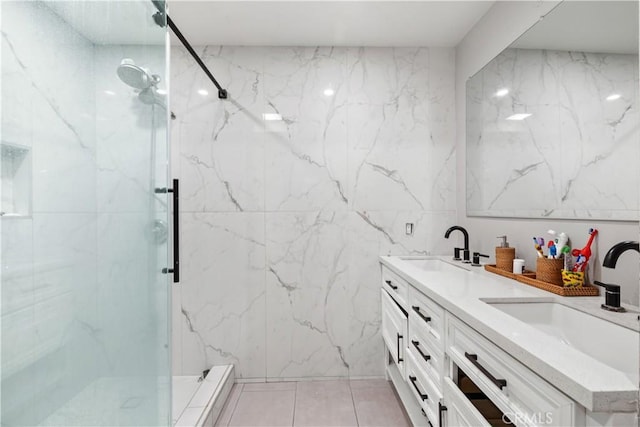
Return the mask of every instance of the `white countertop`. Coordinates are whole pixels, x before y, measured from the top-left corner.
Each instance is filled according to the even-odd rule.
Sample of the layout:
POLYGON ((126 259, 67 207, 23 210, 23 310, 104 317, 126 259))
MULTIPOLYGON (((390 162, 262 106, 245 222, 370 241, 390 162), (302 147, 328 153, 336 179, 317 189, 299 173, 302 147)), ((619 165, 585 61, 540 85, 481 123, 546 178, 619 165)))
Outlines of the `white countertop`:
MULTIPOLYGON (((587 409, 596 412, 633 412, 637 411, 638 381, 634 381, 627 375, 567 345, 562 344, 552 337, 492 307, 484 301, 495 299, 500 301, 523 302, 544 301, 558 302, 637 331, 639 326, 638 309, 625 306, 629 311, 625 313, 613 313, 600 309, 605 297, 562 297, 486 271, 480 267, 473 267, 452 261, 445 257, 433 257, 464 268, 441 271, 427 271, 405 260, 412 257, 380 256, 381 263, 406 280, 413 286, 500 347, 516 359, 587 409)), ((629 347, 640 350, 640 342, 629 347)))

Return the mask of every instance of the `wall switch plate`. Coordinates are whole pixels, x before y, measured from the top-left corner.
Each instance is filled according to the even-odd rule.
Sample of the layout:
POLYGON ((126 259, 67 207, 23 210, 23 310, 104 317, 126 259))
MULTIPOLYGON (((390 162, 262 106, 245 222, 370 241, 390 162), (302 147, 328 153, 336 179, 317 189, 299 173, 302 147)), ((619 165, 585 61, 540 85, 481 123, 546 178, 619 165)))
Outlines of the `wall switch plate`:
POLYGON ((414 224, 412 223, 406 223, 405 226, 405 231, 406 235, 412 235, 413 233, 414 224))

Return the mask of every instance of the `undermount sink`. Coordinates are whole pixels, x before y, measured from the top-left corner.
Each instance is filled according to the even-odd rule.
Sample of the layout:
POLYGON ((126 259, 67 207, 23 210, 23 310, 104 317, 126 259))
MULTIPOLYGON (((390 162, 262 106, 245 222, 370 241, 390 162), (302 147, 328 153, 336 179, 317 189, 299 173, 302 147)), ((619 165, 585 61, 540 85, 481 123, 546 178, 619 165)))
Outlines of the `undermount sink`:
POLYGON ((423 270, 428 271, 439 271, 437 272, 452 271, 456 272, 463 271, 469 271, 462 264, 460 265, 449 263, 440 259, 432 258, 421 258, 399 257, 404 261, 409 263, 423 270))
POLYGON ((574 348, 607 365, 622 372, 635 384, 638 380, 638 351, 640 347, 640 334, 636 331, 555 302, 486 302, 491 306, 527 324, 569 346, 574 348))

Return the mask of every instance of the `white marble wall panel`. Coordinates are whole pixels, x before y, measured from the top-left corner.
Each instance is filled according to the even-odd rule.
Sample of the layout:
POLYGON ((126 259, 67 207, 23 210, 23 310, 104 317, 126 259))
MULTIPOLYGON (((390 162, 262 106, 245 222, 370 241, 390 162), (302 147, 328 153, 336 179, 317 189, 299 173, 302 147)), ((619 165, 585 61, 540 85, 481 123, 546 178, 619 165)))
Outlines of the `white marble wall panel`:
MULTIPOLYGON (((139 344, 141 331, 147 331, 148 323, 154 312, 153 299, 148 285, 156 270, 164 266, 155 264, 155 259, 149 256, 149 248, 151 244, 145 231, 149 223, 149 217, 146 213, 102 213, 98 215, 97 233, 98 237, 98 276, 97 293, 99 326, 94 332, 96 344, 104 353, 101 358, 101 370, 104 375, 125 375, 136 369, 141 373, 149 364, 149 353, 141 354, 148 348, 139 344)), ((159 316, 156 321, 160 323, 164 320, 159 316)), ((157 286, 167 286, 161 282, 157 286)))
POLYGON ((266 345, 268 378, 324 377, 343 377, 348 375, 349 367, 345 352, 348 342, 347 308, 349 258, 348 253, 348 212, 323 211, 322 212, 268 213, 266 219, 267 249, 267 300, 267 336, 266 345))
POLYGON ((638 59, 636 55, 609 54, 519 49, 507 49, 470 80, 467 86, 473 100, 469 103, 468 128, 467 202, 471 213, 504 216, 529 216, 620 219, 635 219, 640 203, 635 188, 640 180, 640 175, 632 160, 638 158, 640 151, 637 141, 640 119, 638 108, 638 59), (514 113, 528 113, 532 115, 521 121, 504 120, 514 113), (510 94, 500 97, 495 94, 500 89, 508 89, 510 94), (606 100, 612 93, 621 95, 620 99, 606 100))
POLYGON ((182 240, 181 319, 183 373, 190 375, 198 374, 216 364, 234 364, 238 378, 265 378, 265 258, 264 213, 183 213, 182 240))
POLYGON ((118 78, 117 69, 123 58, 130 58, 139 66, 160 77, 159 89, 166 89, 167 85, 165 74, 163 46, 101 46, 95 48, 95 79, 97 158, 97 209, 102 212, 141 212, 148 209, 149 204, 151 169, 152 163, 149 159, 155 152, 156 187, 166 187, 166 155, 162 163, 158 162, 162 154, 166 154, 167 138, 166 127, 162 125, 167 121, 166 109, 161 106, 144 104, 138 97, 139 90, 132 88, 118 78))
POLYGON ((2 219, 2 265, 4 270, 2 280, 2 363, 2 418, 7 424, 34 425, 56 406, 51 400, 68 398, 88 381, 97 366, 88 366, 91 360, 77 361, 78 356, 91 351, 77 331, 87 324, 95 325, 95 305, 89 304, 90 290, 95 287, 96 251, 95 212, 96 208, 95 187, 96 174, 94 112, 93 45, 73 30, 42 2, 2 2, 2 68, 3 102, 2 141, 30 146, 33 170, 29 172, 33 189, 31 217, 2 219), (69 363, 71 354, 76 355, 76 363, 69 363))
POLYGON ((250 48, 242 49, 226 48, 201 49, 203 59, 216 74, 216 78, 225 85, 230 97, 226 102, 217 102, 217 91, 192 58, 182 49, 173 49, 175 68, 173 86, 181 89, 173 91, 172 107, 177 115, 176 121, 179 127, 181 177, 183 185, 182 209, 192 212, 264 211, 264 164, 265 160, 264 141, 264 124, 261 113, 265 112, 262 64, 262 51, 250 48))
POLYGON ((172 150, 180 155, 179 175, 186 199, 183 205, 183 279, 175 313, 183 312, 182 326, 174 325, 174 338, 183 373, 198 373, 210 363, 234 363, 242 378, 362 377, 383 375, 383 354, 380 333, 378 256, 383 253, 426 254, 450 248, 441 236, 454 220, 454 55, 452 49, 336 48, 325 47, 231 48, 208 47, 198 49, 221 83, 229 88, 229 102, 199 95, 196 90, 211 86, 183 49, 174 49, 172 92, 177 119, 173 124, 172 150), (263 113, 280 114, 282 121, 263 121, 263 113), (262 297, 260 309, 247 305, 255 295, 262 297), (414 236, 404 235, 407 221, 415 225, 414 236), (219 289, 218 285, 228 278, 238 285, 219 289), (261 251, 264 257, 259 265, 253 256, 261 251), (253 285, 260 282, 262 294, 253 285))
POLYGON ((93 122, 86 116, 94 111, 93 92, 93 49, 90 43, 73 31, 59 30, 65 24, 43 4, 14 2, 4 12, 2 37, 3 75, 6 60, 9 81, 3 86, 9 90, 3 95, 4 111, 10 111, 6 119, 7 132, 2 135, 6 141, 34 147, 33 162, 33 211, 38 212, 86 212, 95 210, 95 197, 93 191, 95 180, 95 144, 93 122), (28 32, 23 30, 22 23, 35 21, 41 24, 36 31, 28 32), (53 39, 47 35, 47 31, 56 31, 57 38, 53 39), (72 65, 67 62, 70 56, 79 59, 72 65), (41 49, 32 49, 33 43, 39 45, 41 49))
POLYGON ((346 350, 350 376, 355 377, 383 375, 384 368, 382 346, 380 338, 380 298, 379 289, 381 285, 380 267, 376 258, 381 255, 423 255, 450 252, 451 243, 444 239, 444 232, 455 220, 455 212, 388 211, 350 212, 348 226, 349 240, 348 257, 350 265, 355 267, 349 269, 348 310, 348 319, 347 323, 349 329, 348 346, 346 350), (414 223, 414 233, 411 237, 405 234, 404 224, 414 223))
POLYGON ((356 210, 367 210, 406 209, 423 210, 429 206, 427 187, 430 183, 429 178, 430 171, 427 167, 429 130, 427 122, 429 57, 427 48, 403 49, 363 48, 349 50, 349 156, 350 188, 352 195, 351 207, 356 210))
POLYGON ((346 117, 347 83, 345 77, 347 52, 345 48, 317 47, 313 48, 285 48, 269 49, 265 56, 265 81, 266 113, 281 115, 282 122, 266 122, 267 140, 265 180, 266 186, 266 210, 271 211, 304 211, 324 209, 346 211, 348 207, 347 180, 347 136, 346 117))
POLYGON ((349 185, 351 196, 351 207, 356 210, 417 210, 452 209, 454 175, 452 166, 455 159, 450 141, 453 137, 452 130, 448 124, 454 119, 452 101, 454 57, 451 51, 444 49, 410 48, 395 49, 377 48, 349 49, 348 61, 349 97, 348 113, 349 121, 349 185))

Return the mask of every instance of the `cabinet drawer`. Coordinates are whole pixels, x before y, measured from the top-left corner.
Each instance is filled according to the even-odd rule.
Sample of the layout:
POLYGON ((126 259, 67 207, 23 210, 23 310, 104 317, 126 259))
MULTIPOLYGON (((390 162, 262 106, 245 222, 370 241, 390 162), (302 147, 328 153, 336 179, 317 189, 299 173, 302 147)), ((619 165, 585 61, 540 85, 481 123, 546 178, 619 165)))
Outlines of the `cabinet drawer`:
POLYGON ((407 311, 407 307, 408 291, 409 287, 408 283, 390 270, 383 266, 382 269, 382 288, 387 290, 392 297, 407 311))
POLYGON ((424 332, 424 337, 428 339, 433 345, 431 346, 444 353, 444 323, 445 313, 444 309, 420 292, 414 288, 410 288, 410 297, 411 305, 408 310, 411 323, 417 328, 421 328, 424 332))
POLYGON ((400 372, 404 374, 404 361, 406 349, 406 339, 407 319, 405 315, 397 304, 384 289, 381 290, 382 310, 382 325, 381 329, 384 342, 390 353, 400 372))
POLYGON ((490 427, 490 424, 485 419, 457 387, 450 378, 444 378, 443 385, 443 395, 445 404, 447 409, 446 414, 446 425, 454 427, 490 427))
POLYGON ((412 354, 418 365, 430 378, 440 391, 445 371, 444 352, 434 347, 432 342, 428 338, 425 328, 412 316, 409 321, 407 342, 408 350, 412 354))
POLYGON ((574 402, 480 334, 453 316, 448 316, 448 355, 487 396, 500 410, 510 418, 515 425, 535 425, 537 420, 542 420, 547 425, 560 426, 575 425, 577 410, 574 402))
POLYGON ((442 395, 438 387, 430 380, 428 376, 418 365, 416 360, 411 352, 407 353, 406 374, 406 379, 409 387, 412 393, 424 411, 431 425, 435 427, 440 427, 440 407, 442 399, 442 395))

